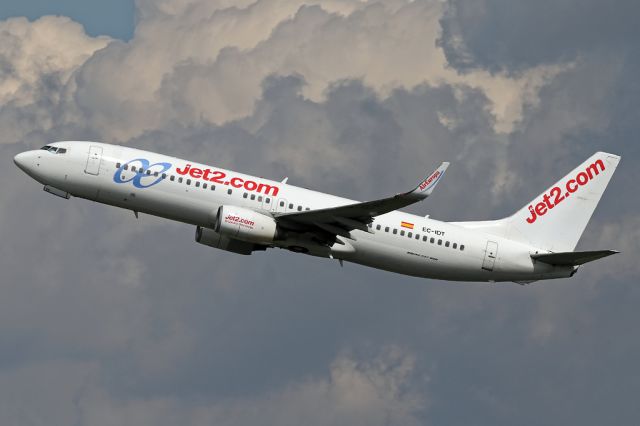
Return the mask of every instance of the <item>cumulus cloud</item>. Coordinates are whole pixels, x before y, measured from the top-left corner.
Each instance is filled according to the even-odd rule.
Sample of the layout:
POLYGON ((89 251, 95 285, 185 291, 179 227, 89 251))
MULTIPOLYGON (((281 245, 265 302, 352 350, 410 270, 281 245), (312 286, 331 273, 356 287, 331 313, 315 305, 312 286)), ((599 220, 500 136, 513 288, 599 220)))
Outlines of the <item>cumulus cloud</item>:
MULTIPOLYGON (((56 91, 42 93, 40 97, 49 100, 48 110, 38 110, 48 124, 42 131, 50 131, 53 126, 77 125, 91 128, 105 138, 124 141, 147 130, 164 126, 169 121, 193 126, 203 121, 219 124, 250 115, 261 92, 262 81, 271 74, 300 74, 305 78, 304 96, 319 102, 330 85, 343 79, 360 79, 383 97, 398 87, 410 89, 422 83, 459 85, 480 89, 491 99, 489 107, 496 118, 496 129, 507 132, 520 118, 523 103, 535 101, 536 90, 563 67, 557 65, 535 68, 516 77, 479 71, 461 75, 449 67, 442 50, 435 44, 440 30, 438 19, 442 13, 442 3, 437 1, 362 2, 353 0, 331 2, 264 0, 247 4, 218 2, 140 2, 140 19, 134 38, 127 43, 90 38, 80 33, 72 43, 69 31, 63 33, 65 25, 74 26, 71 22, 56 26, 46 25, 52 17, 30 23, 25 20, 8 21, 9 34, 19 32, 24 43, 38 44, 39 34, 48 29, 49 40, 63 40, 58 46, 65 54, 48 53, 66 66, 56 91), (32 28, 46 28, 39 33, 32 28), (67 96, 59 99, 59 91, 67 96)), ((15 129, 13 140, 21 139, 36 126, 31 121, 29 126, 15 129)), ((5 91, 8 97, 15 93, 9 90, 15 83, 9 82, 5 91)), ((13 64, 11 57, 6 56, 2 63, 13 64)))

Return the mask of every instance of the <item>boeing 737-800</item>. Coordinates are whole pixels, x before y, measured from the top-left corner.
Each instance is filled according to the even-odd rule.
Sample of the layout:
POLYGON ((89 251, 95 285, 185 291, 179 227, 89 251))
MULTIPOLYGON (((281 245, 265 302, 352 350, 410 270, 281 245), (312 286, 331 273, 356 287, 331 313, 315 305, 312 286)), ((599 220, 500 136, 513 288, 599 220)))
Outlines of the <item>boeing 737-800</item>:
POLYGON ((472 222, 444 222, 403 212, 398 210, 428 197, 445 174, 449 163, 444 163, 420 182, 413 190, 373 201, 359 202, 290 185, 285 180, 278 182, 128 147, 92 142, 66 141, 52 143, 40 149, 20 153, 13 158, 17 166, 41 184, 48 193, 66 198, 74 196, 131 210, 137 215, 141 212, 195 225, 197 243, 244 255, 274 247, 321 257, 347 261, 411 276, 460 281, 512 281, 520 283, 573 276, 582 264, 617 252, 610 250, 577 252, 573 251, 620 160, 619 156, 599 151, 511 216, 499 220, 472 222))

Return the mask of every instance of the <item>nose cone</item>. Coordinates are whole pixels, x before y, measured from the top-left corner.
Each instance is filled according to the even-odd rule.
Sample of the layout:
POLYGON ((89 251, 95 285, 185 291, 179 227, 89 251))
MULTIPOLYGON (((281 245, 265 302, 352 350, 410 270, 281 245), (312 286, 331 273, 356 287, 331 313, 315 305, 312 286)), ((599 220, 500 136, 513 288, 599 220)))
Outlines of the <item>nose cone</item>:
POLYGON ((28 173, 28 162, 29 156, 30 158, 29 152, 24 152, 17 154, 14 158, 14 163, 22 170, 28 173))

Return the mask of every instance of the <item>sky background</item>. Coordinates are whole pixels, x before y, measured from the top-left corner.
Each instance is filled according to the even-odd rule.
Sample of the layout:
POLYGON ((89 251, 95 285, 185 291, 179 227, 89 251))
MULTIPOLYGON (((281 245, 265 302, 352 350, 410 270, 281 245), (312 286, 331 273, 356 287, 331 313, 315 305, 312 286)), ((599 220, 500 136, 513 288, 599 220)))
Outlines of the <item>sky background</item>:
POLYGON ((639 3, 635 1, 565 0, 384 0, 151 0, 100 2, 8 1, 0 7, 0 226, 0 419, 10 425, 460 425, 637 425, 640 420, 639 262, 640 216, 638 209, 640 106, 639 3), (121 143, 274 179, 290 176, 290 183, 365 201, 404 190, 442 161, 452 161, 447 177, 432 197, 410 210, 444 220, 492 219, 510 214, 599 149, 619 154, 623 158, 577 249, 617 249, 623 253, 583 267, 573 279, 539 282, 531 285, 456 283, 419 279, 275 250, 244 257, 195 244, 192 227, 81 200, 52 198, 11 162, 15 153, 65 139, 121 143))

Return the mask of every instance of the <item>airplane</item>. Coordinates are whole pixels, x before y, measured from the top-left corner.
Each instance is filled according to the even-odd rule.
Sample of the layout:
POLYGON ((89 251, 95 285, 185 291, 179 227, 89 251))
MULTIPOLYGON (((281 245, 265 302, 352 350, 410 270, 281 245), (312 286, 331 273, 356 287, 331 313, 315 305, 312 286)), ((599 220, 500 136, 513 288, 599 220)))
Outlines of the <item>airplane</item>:
POLYGON ((613 250, 573 251, 620 160, 619 156, 599 151, 512 215, 498 220, 457 222, 444 222, 398 210, 426 199, 442 179, 450 163, 445 162, 419 182, 412 190, 372 201, 360 202, 290 185, 286 178, 279 182, 129 147, 88 141, 60 141, 14 156, 15 165, 43 185, 46 192, 67 199, 73 196, 131 210, 137 217, 140 212, 194 225, 196 243, 244 255, 272 248, 280 248, 319 257, 350 262, 410 276, 455 281, 496 282, 511 281, 524 285, 539 280, 572 277, 582 264, 617 253, 613 250))

